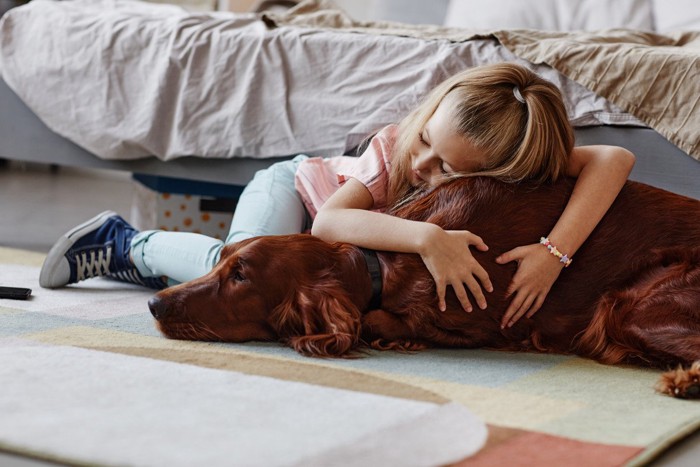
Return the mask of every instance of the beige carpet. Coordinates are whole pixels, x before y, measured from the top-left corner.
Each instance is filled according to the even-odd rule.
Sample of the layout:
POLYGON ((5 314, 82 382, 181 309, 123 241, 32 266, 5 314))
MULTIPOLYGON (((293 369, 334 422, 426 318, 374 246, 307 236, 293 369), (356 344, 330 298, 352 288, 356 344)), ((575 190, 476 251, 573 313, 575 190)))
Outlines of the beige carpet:
POLYGON ((240 456, 243 443, 252 448, 247 454, 270 465, 436 465, 464 462, 468 465, 584 465, 607 466, 643 463, 700 425, 700 404, 663 397, 652 390, 658 372, 600 365, 581 359, 562 356, 438 350, 414 354, 374 353, 354 361, 316 360, 305 358, 275 344, 255 343, 236 345, 173 341, 162 338, 154 329, 145 303, 151 292, 106 280, 91 280, 63 290, 45 291, 37 286, 41 255, 0 248, 0 284, 33 287, 35 296, 28 302, 0 300, 0 384, 13 389, 0 392, 0 410, 9 416, 0 417, 0 447, 9 451, 78 464, 171 465, 169 455, 216 465, 209 455, 240 456), (482 448, 485 432, 480 420, 488 423, 488 440, 482 448), (129 433, 134 435, 131 443, 116 442, 129 433))

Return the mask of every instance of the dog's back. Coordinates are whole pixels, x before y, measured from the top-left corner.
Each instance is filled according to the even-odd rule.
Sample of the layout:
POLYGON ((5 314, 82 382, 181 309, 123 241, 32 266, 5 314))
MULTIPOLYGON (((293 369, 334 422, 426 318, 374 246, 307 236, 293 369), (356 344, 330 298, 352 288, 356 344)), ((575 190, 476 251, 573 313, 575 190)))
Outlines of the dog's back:
MULTIPOLYGON (((522 341, 524 346, 567 352, 572 350, 573 338, 585 329, 591 321, 597 301, 608 291, 631 281, 653 262, 664 261, 660 251, 692 250, 700 245, 700 201, 677 195, 639 183, 628 182, 608 212, 585 243, 574 255, 572 265, 562 271, 539 312, 530 320, 523 319, 511 330, 505 330, 505 337, 512 341, 522 341)), ((516 269, 516 264, 502 266, 494 263, 497 256, 513 248, 539 242, 540 237, 548 235, 564 210, 573 189, 574 180, 564 178, 555 184, 538 186, 505 184, 492 179, 473 177, 448 182, 431 193, 394 212, 399 216, 436 223, 446 229, 466 229, 482 237, 490 248, 488 252, 473 251, 475 256, 488 272, 496 290, 488 296, 489 310, 473 312, 489 314, 491 320, 479 324, 493 326, 499 323, 510 299, 504 294, 516 269)))

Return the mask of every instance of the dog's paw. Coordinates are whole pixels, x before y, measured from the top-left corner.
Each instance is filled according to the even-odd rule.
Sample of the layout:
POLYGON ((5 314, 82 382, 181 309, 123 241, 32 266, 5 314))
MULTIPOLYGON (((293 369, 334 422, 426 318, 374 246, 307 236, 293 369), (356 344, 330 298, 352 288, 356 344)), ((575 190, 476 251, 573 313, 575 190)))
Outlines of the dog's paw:
POLYGON ((679 366, 677 369, 669 371, 663 374, 657 384, 656 388, 658 392, 677 398, 688 399, 700 399, 700 361, 696 361, 691 367, 685 369, 679 366))

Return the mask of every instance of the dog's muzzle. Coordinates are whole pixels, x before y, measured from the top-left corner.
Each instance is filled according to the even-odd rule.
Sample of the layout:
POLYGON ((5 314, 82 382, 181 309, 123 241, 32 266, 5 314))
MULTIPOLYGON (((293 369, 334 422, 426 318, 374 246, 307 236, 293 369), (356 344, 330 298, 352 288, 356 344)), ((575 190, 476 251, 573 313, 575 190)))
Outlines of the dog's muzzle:
POLYGON ((171 311, 171 307, 162 299, 157 296, 153 296, 148 302, 148 306, 151 313, 155 319, 160 320, 166 317, 171 311))

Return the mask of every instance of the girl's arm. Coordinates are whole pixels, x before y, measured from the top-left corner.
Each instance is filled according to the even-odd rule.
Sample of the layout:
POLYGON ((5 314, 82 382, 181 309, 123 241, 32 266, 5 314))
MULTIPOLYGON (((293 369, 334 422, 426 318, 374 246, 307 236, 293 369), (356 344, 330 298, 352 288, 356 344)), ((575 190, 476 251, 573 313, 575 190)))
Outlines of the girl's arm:
MULTIPOLYGON (((570 156, 567 175, 578 178, 567 206, 551 232, 543 232, 558 250, 572 258, 610 207, 624 185, 632 169, 635 159, 634 155, 626 149, 612 146, 585 146, 574 148, 570 156)), ((530 317, 540 308, 545 298, 564 266, 561 262, 542 245, 535 244, 515 248, 497 258, 498 263, 502 264, 512 261, 518 261, 518 268, 507 291, 513 298, 502 320, 502 327, 511 326, 523 315, 530 317)), ((575 258, 570 267, 576 267, 575 258)))
POLYGON ((472 256, 468 248, 471 244, 482 250, 487 250, 486 246, 481 238, 467 231, 446 231, 433 224, 407 220, 384 214, 370 211, 374 203, 372 195, 364 184, 351 177, 343 186, 326 201, 319 211, 312 227, 312 234, 328 242, 346 242, 370 249, 420 254, 436 283, 440 309, 445 311, 445 292, 447 285, 451 285, 465 310, 472 311, 464 285, 465 283, 482 309, 487 306, 479 281, 490 292, 492 287, 486 272, 472 256))

